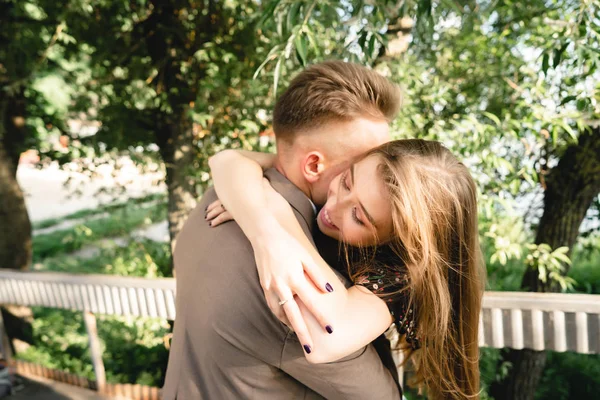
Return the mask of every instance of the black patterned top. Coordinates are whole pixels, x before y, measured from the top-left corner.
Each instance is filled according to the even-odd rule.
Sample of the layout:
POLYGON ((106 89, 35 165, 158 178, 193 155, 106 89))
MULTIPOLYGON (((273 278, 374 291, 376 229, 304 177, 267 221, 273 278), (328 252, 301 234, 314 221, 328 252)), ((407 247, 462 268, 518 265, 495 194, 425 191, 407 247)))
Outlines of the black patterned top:
POLYGON ((397 255, 393 254, 387 246, 382 246, 376 249, 370 257, 364 257, 363 253, 371 251, 360 250, 349 246, 345 248, 333 239, 316 230, 314 234, 314 238, 322 257, 333 267, 356 285, 364 286, 385 301, 392 315, 398 331, 401 335, 405 335, 406 342, 414 349, 420 348, 419 339, 416 334, 417 330, 415 317, 416 313, 413 305, 409 305, 410 294, 408 276, 406 268, 397 255), (361 270, 370 271, 365 274, 355 273, 361 270), (349 268, 346 260, 350 260, 351 267, 349 268), (358 278, 352 279, 349 275, 358 276, 358 278), (349 270, 356 272, 350 275, 349 270))
POLYGON ((354 284, 363 286, 371 291, 386 302, 394 319, 394 322, 400 335, 405 335, 406 342, 414 349, 420 348, 420 342, 417 335, 416 316, 414 305, 409 305, 410 291, 408 275, 405 266, 400 266, 386 265, 376 260, 372 260, 369 264, 368 273, 362 274, 355 279, 354 284))

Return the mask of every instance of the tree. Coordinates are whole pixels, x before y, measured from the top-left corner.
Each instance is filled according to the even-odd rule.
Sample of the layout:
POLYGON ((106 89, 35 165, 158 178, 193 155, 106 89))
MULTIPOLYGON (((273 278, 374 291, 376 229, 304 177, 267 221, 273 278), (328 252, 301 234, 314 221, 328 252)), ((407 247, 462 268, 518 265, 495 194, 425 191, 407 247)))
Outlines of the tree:
MULTIPOLYGON (((23 193, 16 179, 18 164, 21 152, 43 140, 28 123, 29 118, 40 115, 40 109, 44 108, 43 100, 32 86, 32 82, 47 70, 49 52, 60 37, 62 28, 61 19, 64 9, 52 2, 43 2, 46 10, 42 12, 37 3, 26 3, 9 0, 0 0, 0 24, 3 28, 0 34, 0 40, 3 44, 0 48, 0 224, 3 228, 0 233, 0 267, 23 270, 29 267, 32 255, 31 225, 25 203, 23 193)), ((31 337, 30 327, 31 311, 25 307, 6 306, 4 314, 9 337, 29 341, 31 337)), ((60 115, 45 114, 42 120, 47 124, 61 125, 60 115)))
POLYGON ((158 145, 157 156, 165 163, 168 192, 168 211, 169 231, 172 245, 187 215, 195 205, 201 180, 198 175, 206 160, 201 155, 207 152, 203 145, 203 138, 212 139, 227 136, 228 132, 216 131, 214 111, 224 112, 224 101, 231 101, 226 116, 222 114, 223 119, 239 122, 247 117, 232 109, 236 96, 240 98, 250 93, 241 92, 250 86, 253 58, 260 46, 253 27, 254 21, 252 17, 256 5, 252 2, 185 1, 181 0, 134 2, 124 1, 110 2, 90 1, 74 10, 69 31, 77 42, 85 61, 84 71, 89 68, 90 74, 78 97, 78 108, 102 123, 100 131, 90 139, 81 142, 96 149, 96 154, 113 149, 135 153, 134 149, 140 147, 152 153, 151 144, 158 145))

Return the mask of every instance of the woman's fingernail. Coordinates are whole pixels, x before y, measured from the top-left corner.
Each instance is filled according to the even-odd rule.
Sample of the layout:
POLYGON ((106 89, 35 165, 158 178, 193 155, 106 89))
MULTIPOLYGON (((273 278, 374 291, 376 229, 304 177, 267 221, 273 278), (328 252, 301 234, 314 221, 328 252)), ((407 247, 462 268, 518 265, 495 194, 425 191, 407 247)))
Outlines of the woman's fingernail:
POLYGON ((210 224, 208 225, 212 227, 212 221, 211 221, 207 224, 210 224))
POLYGON ((332 292, 333 290, 332 285, 331 287, 330 283, 326 283, 325 287, 328 292, 332 292))
POLYGON ((208 209, 208 206, 205 207, 205 213, 208 209))
POLYGON ((312 351, 310 346, 308 345, 303 345, 303 347, 306 353, 308 354, 312 353, 310 352, 312 351))
POLYGON ((331 334, 332 334, 333 330, 331 326, 329 325, 328 324, 325 328, 328 333, 331 334))

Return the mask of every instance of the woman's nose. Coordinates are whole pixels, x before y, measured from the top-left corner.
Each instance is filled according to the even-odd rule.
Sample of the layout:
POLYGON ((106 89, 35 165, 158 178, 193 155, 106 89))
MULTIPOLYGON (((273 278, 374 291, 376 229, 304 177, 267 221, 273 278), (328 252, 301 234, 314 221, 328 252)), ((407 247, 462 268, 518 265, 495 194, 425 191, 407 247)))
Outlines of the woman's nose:
POLYGON ((338 193, 336 199, 336 205, 335 209, 337 213, 341 212, 347 205, 350 201, 350 195, 345 193, 338 193))

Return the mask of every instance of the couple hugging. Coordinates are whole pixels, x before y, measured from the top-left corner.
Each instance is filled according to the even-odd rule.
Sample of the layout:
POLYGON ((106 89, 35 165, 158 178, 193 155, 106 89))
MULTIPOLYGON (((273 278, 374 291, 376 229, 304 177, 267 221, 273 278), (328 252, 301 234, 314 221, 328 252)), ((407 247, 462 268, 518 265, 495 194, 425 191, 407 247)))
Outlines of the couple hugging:
POLYGON ((277 148, 277 155, 227 150, 209 160, 215 187, 207 191, 178 236, 174 256, 177 285, 177 313, 163 394, 164 400, 213 399, 398 399, 403 396, 389 342, 383 334, 394 323, 401 337, 399 344, 413 362, 416 381, 421 383, 430 398, 478 398, 479 384, 477 333, 483 288, 482 260, 478 241, 476 188, 468 169, 438 142, 414 139, 390 141, 388 124, 395 117, 402 99, 398 88, 381 75, 356 64, 335 61, 314 65, 299 74, 275 105, 273 123, 277 148))

